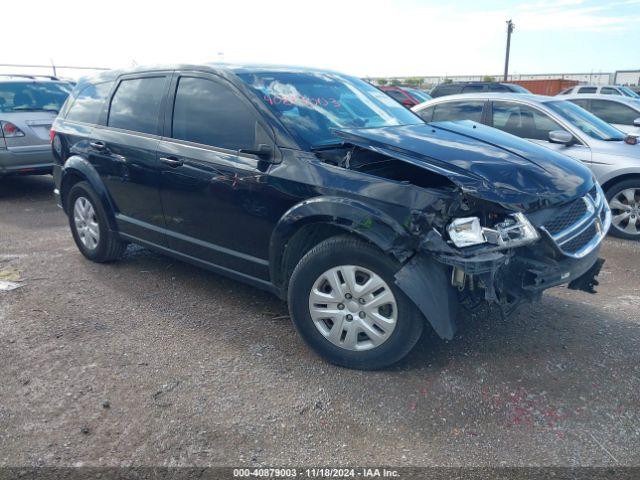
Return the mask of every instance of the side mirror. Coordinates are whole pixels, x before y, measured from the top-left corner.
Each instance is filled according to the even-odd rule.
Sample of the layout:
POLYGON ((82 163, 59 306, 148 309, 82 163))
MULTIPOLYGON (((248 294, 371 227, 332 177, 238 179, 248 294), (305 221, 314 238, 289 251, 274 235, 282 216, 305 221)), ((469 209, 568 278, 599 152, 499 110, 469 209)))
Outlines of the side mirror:
POLYGON ((559 144, 569 145, 573 143, 574 139, 573 135, 566 131, 562 130, 556 130, 554 131, 550 131, 548 135, 549 142, 559 144))
POLYGON ((640 118, 636 118, 633 122, 633 125, 637 127, 640 127, 640 118))
POLYGON ((239 152, 242 153, 254 155, 263 160, 270 160, 273 154, 273 150, 272 146, 265 144, 260 144, 254 149, 240 149, 239 152))

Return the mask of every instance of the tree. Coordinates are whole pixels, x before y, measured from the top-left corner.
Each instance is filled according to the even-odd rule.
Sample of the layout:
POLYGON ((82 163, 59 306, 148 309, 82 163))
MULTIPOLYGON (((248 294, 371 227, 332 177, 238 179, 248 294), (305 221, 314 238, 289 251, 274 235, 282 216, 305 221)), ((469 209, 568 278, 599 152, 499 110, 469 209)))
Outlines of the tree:
POLYGON ((409 86, 418 87, 423 83, 423 79, 419 77, 410 77, 406 79, 405 80, 405 84, 409 86))
POLYGON ((400 85, 401 82, 396 78, 392 79, 391 78, 390 84, 394 86, 396 86, 400 85))
POLYGON ((388 84, 388 80, 385 78, 378 78, 376 81, 377 84, 381 86, 384 86, 388 84))
POLYGON ((452 79, 448 78, 444 78, 442 82, 442 83, 447 84, 453 83, 452 79))
POLYGON ((482 81, 487 82, 495 82, 495 78, 491 76, 485 75, 482 80, 482 81))

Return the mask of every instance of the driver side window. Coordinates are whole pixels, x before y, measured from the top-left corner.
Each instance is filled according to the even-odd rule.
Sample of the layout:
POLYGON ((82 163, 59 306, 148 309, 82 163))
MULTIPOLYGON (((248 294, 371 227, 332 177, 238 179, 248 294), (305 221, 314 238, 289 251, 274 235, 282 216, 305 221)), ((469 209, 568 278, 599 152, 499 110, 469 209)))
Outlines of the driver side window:
POLYGON ((499 129, 522 138, 548 141, 548 135, 550 131, 559 130, 564 130, 560 125, 543 112, 523 104, 508 102, 493 102, 493 111, 492 126, 499 129))

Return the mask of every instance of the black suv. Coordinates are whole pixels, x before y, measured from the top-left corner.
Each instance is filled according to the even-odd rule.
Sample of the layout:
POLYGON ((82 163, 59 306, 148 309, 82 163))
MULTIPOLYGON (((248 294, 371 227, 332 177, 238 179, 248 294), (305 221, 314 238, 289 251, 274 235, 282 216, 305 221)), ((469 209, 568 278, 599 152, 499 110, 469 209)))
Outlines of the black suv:
POLYGON ((492 82, 453 82, 449 83, 442 83, 435 86, 429 94, 434 98, 448 95, 470 93, 502 92, 503 93, 521 93, 530 94, 531 92, 519 85, 515 84, 492 82))
POLYGON ((331 72, 295 68, 194 66, 182 66, 107 73, 79 83, 53 126, 54 175, 59 203, 67 214, 75 243, 86 258, 100 263, 119 259, 130 241, 267 290, 288 300, 292 320, 304 340, 327 360, 349 367, 371 369, 391 364, 406 355, 417 342, 426 320, 442 338, 453 338, 456 310, 461 303, 471 307, 491 302, 507 313, 523 300, 536 300, 545 288, 569 282, 571 287, 592 291, 600 265, 598 250, 610 223, 610 213, 600 189, 587 168, 569 158, 497 130, 471 122, 427 124, 378 89, 358 79, 331 72))

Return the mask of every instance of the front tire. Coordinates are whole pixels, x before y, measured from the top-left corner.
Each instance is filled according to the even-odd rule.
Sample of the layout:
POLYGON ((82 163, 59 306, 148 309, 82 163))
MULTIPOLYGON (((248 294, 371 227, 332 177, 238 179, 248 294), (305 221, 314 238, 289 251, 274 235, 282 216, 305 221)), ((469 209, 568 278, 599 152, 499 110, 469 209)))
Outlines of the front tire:
POLYGON ((127 244, 119 239, 109 228, 106 213, 101 202, 89 184, 85 180, 75 184, 69 191, 67 209, 69 223, 75 243, 82 254, 89 260, 100 263, 118 260, 126 250, 127 244))
POLYGON ((640 240, 640 179, 632 179, 616 183, 607 190, 606 197, 612 212, 612 222, 610 232, 614 236, 631 240, 640 240))
POLYGON ((384 368, 400 360, 408 354, 420 338, 424 325, 424 318, 415 305, 394 283, 394 276, 400 267, 396 261, 371 245, 350 236, 339 236, 323 241, 307 253, 296 266, 290 280, 288 292, 289 310, 295 327, 307 344, 317 353, 329 362, 345 367, 367 370, 384 368))

